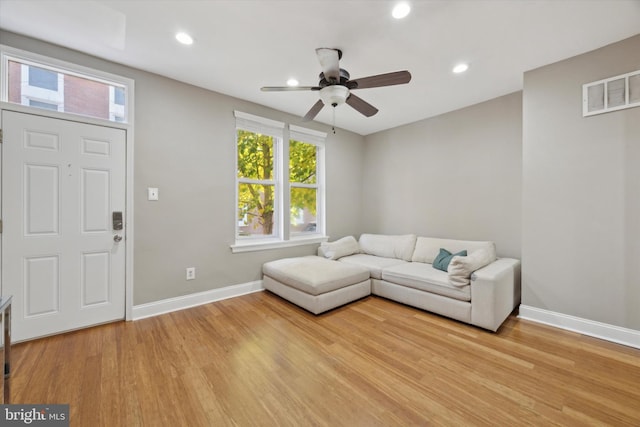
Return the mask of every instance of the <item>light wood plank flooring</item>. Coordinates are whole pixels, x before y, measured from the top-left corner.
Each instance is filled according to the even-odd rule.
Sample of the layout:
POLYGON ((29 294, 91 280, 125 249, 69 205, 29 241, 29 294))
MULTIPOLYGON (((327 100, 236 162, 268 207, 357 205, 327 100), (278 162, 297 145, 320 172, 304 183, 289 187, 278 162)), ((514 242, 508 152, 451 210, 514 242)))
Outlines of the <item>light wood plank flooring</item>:
POLYGON ((342 426, 479 425, 502 426, 537 425, 589 425, 640 426, 640 350, 634 349, 510 317, 496 334, 372 296, 319 316, 311 315, 266 291, 134 322, 120 322, 16 345, 13 349, 12 403, 70 403, 71 426, 342 426))

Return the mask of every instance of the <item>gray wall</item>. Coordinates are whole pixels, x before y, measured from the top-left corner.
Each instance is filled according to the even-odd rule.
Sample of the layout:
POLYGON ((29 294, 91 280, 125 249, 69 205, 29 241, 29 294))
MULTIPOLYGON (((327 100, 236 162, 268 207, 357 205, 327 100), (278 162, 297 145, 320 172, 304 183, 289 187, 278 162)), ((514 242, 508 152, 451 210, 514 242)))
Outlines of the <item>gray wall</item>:
POLYGON ((582 84, 640 69, 640 35, 594 51, 528 72, 524 75, 523 120, 523 243, 522 247, 523 277, 522 304, 640 331, 640 107, 590 117, 582 118, 582 84))
MULTIPOLYGON (((234 254, 229 251, 234 239, 235 160, 234 155, 235 133, 234 109, 289 123, 301 124, 298 117, 131 68, 126 67, 14 34, 1 32, 0 43, 10 46, 135 79, 135 176, 134 305, 261 279, 261 265, 268 260, 316 253, 317 244, 284 249, 234 254), (146 187, 158 187, 160 200, 152 203, 146 200, 146 187), (197 280, 185 282, 185 267, 197 267, 197 280)), ((362 217, 360 192, 363 166, 364 137, 339 129, 335 136, 327 126, 313 123, 303 125, 328 133, 326 148, 327 188, 327 232, 332 239, 359 232, 362 217)))
POLYGON ((374 134, 366 137, 365 167, 363 180, 364 208, 363 224, 366 231, 391 234, 414 233, 424 236, 495 241, 499 255, 520 258, 521 238, 522 94, 518 92, 466 108, 414 123, 374 134))

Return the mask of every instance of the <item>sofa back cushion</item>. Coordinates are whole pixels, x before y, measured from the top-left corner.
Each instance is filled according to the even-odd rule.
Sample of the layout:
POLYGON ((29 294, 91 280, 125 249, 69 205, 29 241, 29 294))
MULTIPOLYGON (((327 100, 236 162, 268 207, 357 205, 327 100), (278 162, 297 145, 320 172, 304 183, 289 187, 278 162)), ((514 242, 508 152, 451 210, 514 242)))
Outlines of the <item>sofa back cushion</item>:
POLYGON ((412 234, 404 235, 390 235, 368 234, 361 234, 359 241, 360 249, 362 253, 383 257, 401 259, 407 261, 411 261, 416 242, 416 235, 412 234))
POLYGON ((447 239, 424 237, 417 237, 415 249, 411 258, 412 262, 420 262, 432 264, 439 253, 441 247, 452 253, 457 253, 466 250, 468 254, 480 249, 485 249, 489 254, 492 261, 495 260, 496 254, 494 242, 482 241, 470 241, 447 239))

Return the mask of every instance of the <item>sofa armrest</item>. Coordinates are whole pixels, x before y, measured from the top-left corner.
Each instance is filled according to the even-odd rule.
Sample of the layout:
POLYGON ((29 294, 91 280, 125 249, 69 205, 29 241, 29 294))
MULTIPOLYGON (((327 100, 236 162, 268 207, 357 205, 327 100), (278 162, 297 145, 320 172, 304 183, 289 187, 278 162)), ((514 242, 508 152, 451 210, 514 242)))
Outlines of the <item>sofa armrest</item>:
POLYGON ((489 330, 496 331, 513 310, 520 303, 520 261, 516 259, 501 258, 474 272, 471 277, 471 323, 489 330))

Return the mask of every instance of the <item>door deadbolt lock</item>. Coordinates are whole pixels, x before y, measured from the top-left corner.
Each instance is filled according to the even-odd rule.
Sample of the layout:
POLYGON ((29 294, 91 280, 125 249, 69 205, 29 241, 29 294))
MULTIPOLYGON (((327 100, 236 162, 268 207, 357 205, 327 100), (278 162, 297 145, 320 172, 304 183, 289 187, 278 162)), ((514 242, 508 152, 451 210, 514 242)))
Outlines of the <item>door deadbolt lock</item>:
POLYGON ((112 214, 112 222, 113 230, 122 230, 123 228, 123 217, 122 212, 118 211, 114 211, 112 214))

